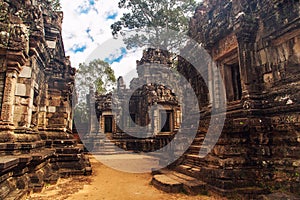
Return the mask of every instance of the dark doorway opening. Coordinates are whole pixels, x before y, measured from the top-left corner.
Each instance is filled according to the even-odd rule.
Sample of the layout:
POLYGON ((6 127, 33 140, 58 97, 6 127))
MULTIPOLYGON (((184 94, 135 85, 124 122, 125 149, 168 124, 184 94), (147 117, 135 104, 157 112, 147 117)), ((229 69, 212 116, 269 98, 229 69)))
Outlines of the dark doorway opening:
POLYGON ((224 67, 225 76, 226 84, 225 82, 227 100, 230 102, 240 100, 242 96, 242 89, 241 82, 239 64, 237 63, 233 63, 235 64, 229 64, 224 67))
POLYGON ((170 111, 162 111, 164 112, 160 112, 160 120, 161 128, 161 132, 171 132, 172 130, 172 112, 170 111))
POLYGON ((104 127, 105 133, 112 133, 112 116, 105 116, 104 121, 104 127))

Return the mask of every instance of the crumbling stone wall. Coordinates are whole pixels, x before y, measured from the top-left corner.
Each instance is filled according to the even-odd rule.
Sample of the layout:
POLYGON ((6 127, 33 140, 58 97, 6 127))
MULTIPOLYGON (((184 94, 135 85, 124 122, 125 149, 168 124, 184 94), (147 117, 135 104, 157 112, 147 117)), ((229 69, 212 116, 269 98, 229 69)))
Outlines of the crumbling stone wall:
MULTIPOLYGON (((180 126, 181 120, 181 106, 179 103, 180 93, 174 94, 174 88, 178 88, 176 84, 179 81, 174 81, 176 78, 173 73, 170 73, 170 68, 172 64, 169 53, 161 50, 149 48, 144 51, 143 56, 140 60, 136 62, 138 77, 131 80, 129 89, 127 88, 122 77, 118 77, 118 85, 114 94, 99 95, 99 94, 88 96, 91 106, 96 106, 96 112, 99 124, 97 128, 94 124, 91 116, 89 132, 84 143, 88 145, 91 151, 99 140, 96 132, 105 133, 108 138, 120 147, 126 150, 137 151, 153 151, 161 148, 168 143, 174 136, 180 126), (112 117, 112 128, 111 132, 106 132, 105 127, 105 117, 112 117), (169 118, 166 130, 162 131, 163 125, 161 121, 163 110, 169 118), (127 134, 126 131, 127 129, 142 137, 137 137, 127 134), (164 86, 165 81, 168 83, 174 83, 174 85, 164 86), (91 138, 94 138, 94 145, 90 143, 91 138), (141 133, 141 127, 145 127, 141 133), (124 126, 126 130, 122 130, 124 126), (159 105, 162 107, 155 107, 159 105)), ((90 93, 93 94, 93 89, 90 93)))
MULTIPOLYGON (((227 119, 221 136, 215 148, 203 159, 192 157, 197 153, 194 146, 188 150, 183 158, 181 165, 190 166, 189 170, 180 170, 186 173, 197 177, 207 183, 210 190, 223 195, 241 194, 244 198, 253 198, 254 193, 269 192, 276 190, 282 190, 299 195, 300 188, 299 169, 300 154, 299 135, 299 111, 300 107, 299 100, 299 64, 300 30, 299 1, 278 0, 270 1, 265 0, 257 1, 250 1, 242 0, 236 1, 206 0, 196 9, 195 14, 190 23, 189 35, 201 44, 211 55, 221 73, 225 86, 227 98, 227 119), (191 170, 191 167, 198 168, 198 172, 191 170)), ((217 97, 205 99, 198 98, 205 116, 200 123, 199 134, 194 143, 201 141, 201 137, 205 136, 210 115, 210 105, 215 103, 217 97)), ((193 69, 182 59, 178 70, 185 74, 189 74, 193 69)), ((213 77, 208 77, 212 84, 208 86, 201 84, 204 92, 211 88, 215 89, 213 77)), ((196 86, 195 81, 201 82, 201 77, 194 77, 191 84, 196 86)), ((195 89, 199 96, 204 94, 195 89)))
POLYGON ((17 199, 24 197, 32 191, 40 191, 46 183, 54 183, 60 176, 90 173, 89 161, 83 153, 83 146, 78 145, 72 134, 72 104, 71 97, 73 89, 75 69, 71 67, 69 59, 65 55, 61 33, 62 13, 53 11, 50 2, 42 0, 38 1, 23 0, 17 1, 0 1, 0 58, 1 62, 0 75, 0 102, 1 107, 0 124, 0 199, 9 198, 17 199))

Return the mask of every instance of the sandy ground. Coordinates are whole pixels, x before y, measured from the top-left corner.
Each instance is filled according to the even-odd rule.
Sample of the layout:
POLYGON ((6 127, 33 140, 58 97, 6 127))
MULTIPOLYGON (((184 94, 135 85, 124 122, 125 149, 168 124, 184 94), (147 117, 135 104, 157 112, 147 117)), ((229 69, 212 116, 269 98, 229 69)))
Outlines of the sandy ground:
POLYGON ((152 174, 148 173, 137 174, 133 173, 128 173, 115 170, 106 166, 91 156, 91 160, 93 172, 92 176, 81 176, 64 179, 60 179, 56 185, 49 185, 40 193, 32 194, 29 200, 70 200, 159 200, 202 200, 215 199, 207 196, 188 196, 182 193, 178 194, 168 194, 156 189, 150 183, 152 174))

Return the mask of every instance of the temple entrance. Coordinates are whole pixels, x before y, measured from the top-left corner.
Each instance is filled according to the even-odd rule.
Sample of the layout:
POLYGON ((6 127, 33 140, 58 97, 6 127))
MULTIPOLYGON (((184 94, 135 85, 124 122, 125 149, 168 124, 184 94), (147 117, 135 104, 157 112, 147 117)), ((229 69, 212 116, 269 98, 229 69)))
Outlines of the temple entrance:
POLYGON ((224 73, 226 89, 226 94, 228 102, 240 100, 242 96, 242 88, 241 84, 240 71, 238 62, 237 58, 235 59, 232 60, 232 61, 225 64, 224 65, 224 73))
POLYGON ((160 112, 160 122, 161 132, 171 132, 172 130, 172 119, 171 121, 172 117, 172 111, 162 111, 164 112, 160 112))
POLYGON ((105 116, 104 121, 104 129, 105 133, 112 133, 112 116, 105 116))

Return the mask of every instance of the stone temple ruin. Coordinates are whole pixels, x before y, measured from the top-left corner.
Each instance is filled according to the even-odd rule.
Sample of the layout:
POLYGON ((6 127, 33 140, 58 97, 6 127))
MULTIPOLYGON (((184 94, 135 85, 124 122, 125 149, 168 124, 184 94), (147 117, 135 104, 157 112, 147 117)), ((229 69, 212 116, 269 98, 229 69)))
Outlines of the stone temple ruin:
POLYGON ((178 98, 173 92, 170 86, 159 84, 161 80, 168 79, 171 81, 175 79, 169 72, 171 65, 170 58, 165 55, 163 51, 154 49, 146 49, 141 60, 137 62, 137 67, 138 77, 131 80, 129 89, 127 88, 122 77, 118 78, 116 95, 109 94, 105 95, 91 95, 94 93, 91 89, 89 99, 90 110, 96 107, 97 122, 90 120, 88 131, 90 130, 88 134, 84 136, 84 143, 89 151, 95 153, 102 153, 106 154, 121 153, 116 148, 110 148, 111 145, 105 142, 105 137, 100 137, 98 133, 104 133, 107 139, 112 140, 114 144, 126 151, 145 152, 150 152, 159 149, 169 143, 177 132, 180 126, 181 120, 181 108, 178 102, 178 98), (126 133, 128 132, 136 133, 133 136, 126 133), (141 131, 138 127, 145 127, 141 131), (170 74, 170 77, 165 75, 170 74))
MULTIPOLYGON (((264 199, 267 194, 277 191, 300 196, 300 103, 300 67, 300 4, 298 0, 236 0, 204 0, 197 8, 190 22, 189 36, 202 45, 214 60, 222 77, 217 77, 211 65, 207 66, 207 74, 200 74, 183 58, 179 58, 177 68, 179 73, 187 78, 197 94, 201 117, 197 134, 191 145, 179 159, 167 167, 153 172, 152 185, 167 192, 179 192, 184 191, 189 194, 212 193, 231 198, 254 199, 264 199), (212 107, 218 103, 218 81, 224 81, 227 100, 226 119, 221 135, 217 143, 207 156, 200 158, 199 151, 206 148, 202 145, 207 133, 212 115, 212 107), (203 75, 208 81, 208 85, 203 82, 203 75)), ((59 176, 91 174, 90 163, 83 152, 84 147, 75 140, 72 133, 72 98, 75 70, 65 55, 61 33, 62 13, 53 11, 51 4, 41 0, 5 0, 0 2, 0 150, 0 199, 20 199, 32 191, 40 191, 46 183, 55 183, 59 176)), ((138 78, 132 80, 129 88, 126 87, 122 78, 118 79, 117 95, 89 95, 90 114, 94 108, 97 118, 92 117, 86 135, 82 138, 88 150, 105 154, 120 153, 114 148, 117 146, 126 151, 151 152, 164 146, 172 140, 181 127, 182 119, 185 115, 183 99, 189 96, 184 91, 173 93, 177 85, 160 84, 160 80, 176 80, 174 76, 165 76, 172 67, 172 62, 164 51, 156 49, 147 49, 137 65, 138 78), (141 134, 133 136, 122 130, 122 124, 132 132, 141 134), (143 84, 143 79, 153 79, 153 84, 143 84), (139 132, 138 126, 144 127, 147 131, 139 132), (106 138, 99 136, 98 132, 105 133, 106 138), (130 102, 123 101, 130 95, 130 102), (160 64, 168 67, 162 69, 160 64)))
POLYGON ((32 191, 40 191, 46 183, 55 183, 59 177, 76 174, 87 174, 91 173, 89 161, 83 153, 83 146, 78 144, 72 135, 72 97, 75 69, 71 67, 69 59, 65 55, 61 32, 63 13, 52 11, 51 4, 44 1, 15 0, 11 1, 0 1, 0 4, 0 94, 0 199, 20 199, 32 191))
MULTIPOLYGON (((225 86, 227 101, 226 121, 221 136, 216 145, 206 157, 199 159, 198 154, 203 140, 206 135, 210 118, 210 108, 218 100, 217 96, 204 95, 202 91, 218 90, 215 85, 217 80, 212 69, 208 69, 209 86, 204 85, 200 74, 190 81, 199 97, 202 116, 199 128, 199 132, 191 146, 177 163, 166 170, 161 170, 159 174, 153 176, 153 183, 159 188, 168 191, 183 189, 189 192, 200 191, 209 191, 224 196, 234 197, 239 195, 247 199, 257 199, 260 194, 272 192, 279 190, 300 195, 300 149, 299 140, 300 122, 299 109, 300 89, 299 85, 300 49, 300 6, 299 1, 276 0, 272 1, 265 0, 255 1, 205 0, 196 10, 194 16, 190 22, 189 36, 202 44, 212 57, 221 73, 225 86), (201 181, 196 184, 185 181, 186 175, 201 181), (173 180, 172 184, 168 184, 169 179, 173 180)), ((185 59, 180 59, 178 70, 187 77, 195 71, 185 59)))
MULTIPOLYGON (((300 196, 300 145, 300 126, 299 104, 300 94, 299 70, 300 58, 300 8, 299 1, 295 0, 253 1, 205 0, 196 10, 194 16, 190 22, 189 36, 201 44, 207 51, 215 62, 222 77, 217 77, 209 64, 207 68, 208 86, 203 81, 203 77, 183 58, 179 59, 178 71, 189 80, 197 95, 200 107, 201 118, 197 134, 192 144, 180 159, 165 169, 155 171, 152 181, 154 186, 168 192, 179 192, 183 190, 188 193, 193 194, 210 192, 223 196, 234 198, 256 199, 264 195, 278 190, 300 196), (218 81, 224 81, 227 101, 226 120, 220 137, 217 143, 207 156, 200 158, 199 152, 207 132, 212 115, 210 108, 218 103, 218 81), (210 90, 217 91, 209 94, 210 90)), ((118 117, 111 114, 112 96, 96 96, 95 101, 99 126, 98 130, 111 135, 110 139, 117 145, 127 150, 148 151, 161 147, 170 141, 180 126, 181 101, 163 101, 156 95, 152 96, 154 90, 158 94, 157 88, 161 87, 166 90, 163 85, 149 85, 143 87, 133 93, 129 106, 129 115, 132 120, 123 119, 124 123, 133 123, 139 125, 147 125, 147 117, 143 118, 139 113, 145 113, 149 106, 153 106, 153 102, 162 103, 169 112, 171 117, 168 134, 161 134, 165 127, 160 125, 150 124, 151 130, 156 136, 145 139, 139 139, 128 136, 118 129, 114 120, 118 117), (160 142, 163 137, 168 139, 166 143, 160 142)), ((139 64, 143 62, 168 64, 164 56, 160 58, 155 57, 159 50, 149 49, 144 52, 143 60, 137 62, 138 77, 152 76, 147 73, 147 68, 140 69, 139 64)), ((118 84, 118 90, 122 90, 125 95, 131 89, 126 89, 120 77, 118 84)), ((154 109, 152 116, 159 123, 159 116, 154 109)), ((132 88, 139 79, 135 79, 130 83, 132 88)), ((180 93, 177 100, 186 95, 180 93)))

